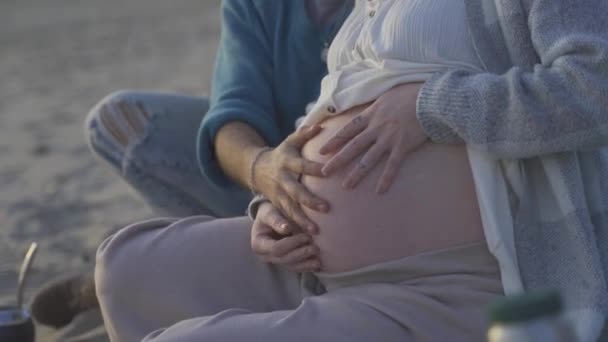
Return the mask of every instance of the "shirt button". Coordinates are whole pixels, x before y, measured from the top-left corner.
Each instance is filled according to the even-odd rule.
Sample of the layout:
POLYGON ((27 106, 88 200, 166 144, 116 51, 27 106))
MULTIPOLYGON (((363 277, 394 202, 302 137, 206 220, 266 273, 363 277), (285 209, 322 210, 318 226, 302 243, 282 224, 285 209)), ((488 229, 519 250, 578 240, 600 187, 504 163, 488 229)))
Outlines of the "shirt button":
POLYGON ((376 12, 377 11, 373 10, 371 11, 370 11, 368 15, 369 15, 370 18, 373 18, 375 16, 376 12))
POLYGON ((334 113, 336 112, 336 108, 333 106, 329 106, 326 108, 328 112, 333 114, 334 113))

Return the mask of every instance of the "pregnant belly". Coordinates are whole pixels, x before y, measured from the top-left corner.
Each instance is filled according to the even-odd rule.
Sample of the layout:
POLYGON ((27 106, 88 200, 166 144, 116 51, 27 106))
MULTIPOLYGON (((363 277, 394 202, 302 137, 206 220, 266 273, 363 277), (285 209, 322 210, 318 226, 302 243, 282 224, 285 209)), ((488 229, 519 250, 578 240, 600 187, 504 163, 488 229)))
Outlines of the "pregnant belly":
MULTIPOLYGON (((327 200, 332 208, 327 214, 304 209, 308 216, 319 225, 320 233, 313 237, 321 252, 321 261, 324 272, 340 272, 420 253, 483 240, 484 238, 474 186, 466 149, 463 145, 442 145, 427 143, 407 156, 395 181, 387 193, 380 195, 375 194, 375 187, 387 160, 377 165, 355 189, 345 190, 340 186, 344 178, 359 159, 354 160, 350 165, 326 178, 304 176, 301 181, 314 193, 327 200)), ((318 151, 325 141, 351 118, 365 108, 360 106, 338 116, 329 119, 322 123, 323 131, 304 146, 302 153, 308 159, 323 163, 331 156, 321 156, 318 151)))

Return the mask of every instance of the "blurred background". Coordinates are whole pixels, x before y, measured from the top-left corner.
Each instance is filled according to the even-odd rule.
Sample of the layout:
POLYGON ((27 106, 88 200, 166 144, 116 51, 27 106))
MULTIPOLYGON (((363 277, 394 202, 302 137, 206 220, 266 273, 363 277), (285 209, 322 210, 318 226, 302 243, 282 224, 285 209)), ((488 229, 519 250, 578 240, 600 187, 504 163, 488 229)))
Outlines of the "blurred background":
MULTIPOLYGON (((88 110, 108 93, 121 89, 144 89, 170 91, 199 95, 208 94, 219 31, 219 0, 122 0, 1 0, 0 5, 0 304, 14 304, 18 265, 29 243, 36 240, 40 246, 28 287, 27 298, 45 281, 57 276, 93 268, 95 248, 108 233, 133 221, 151 216, 150 212, 136 195, 106 167, 93 158, 85 141, 82 126, 88 110)), ((106 341, 94 318, 84 318, 60 332, 40 328, 38 341, 106 341)))

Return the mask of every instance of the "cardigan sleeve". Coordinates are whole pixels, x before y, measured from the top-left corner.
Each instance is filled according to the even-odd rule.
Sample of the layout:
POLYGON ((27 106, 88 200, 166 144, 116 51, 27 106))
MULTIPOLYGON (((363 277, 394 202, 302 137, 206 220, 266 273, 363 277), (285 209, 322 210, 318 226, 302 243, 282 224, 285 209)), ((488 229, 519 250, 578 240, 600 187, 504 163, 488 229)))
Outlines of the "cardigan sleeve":
POLYGON ((503 74, 473 73, 462 70, 452 70, 434 75, 422 88, 417 101, 417 115, 422 127, 433 141, 440 143, 455 143, 462 142, 500 158, 523 158, 552 153, 596 148, 608 145, 608 0, 531 0, 528 16, 528 24, 532 42, 540 61, 537 65, 529 68, 514 67, 503 74))
POLYGON ((224 0, 221 7, 222 23, 222 31, 213 76, 209 111, 205 116, 199 129, 197 140, 197 154, 199 166, 204 176, 210 180, 213 184, 222 188, 235 188, 239 186, 224 175, 214 154, 214 142, 217 133, 222 126, 231 121, 239 121, 247 124, 256 130, 269 145, 276 145, 280 140, 280 133, 276 121, 273 89, 272 85, 273 73, 271 45, 266 33, 263 20, 256 9, 253 0, 224 0))

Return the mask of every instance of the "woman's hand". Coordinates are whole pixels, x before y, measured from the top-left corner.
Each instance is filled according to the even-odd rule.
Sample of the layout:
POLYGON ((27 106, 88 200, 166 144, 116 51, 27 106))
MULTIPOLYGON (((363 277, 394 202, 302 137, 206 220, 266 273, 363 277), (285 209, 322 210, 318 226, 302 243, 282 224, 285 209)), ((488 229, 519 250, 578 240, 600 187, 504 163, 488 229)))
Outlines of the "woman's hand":
POLYGON ((259 206, 255 221, 253 223, 251 235, 251 245, 253 252, 266 262, 285 266, 290 270, 296 272, 314 272, 320 270, 320 262, 318 256, 319 251, 317 247, 312 244, 312 240, 310 236, 293 227, 270 202, 265 202, 259 206))
POLYGON ((428 139, 416 117, 416 100, 422 83, 410 83, 394 87, 382 95, 365 110, 353 118, 320 148, 320 154, 335 153, 322 169, 323 175, 328 175, 347 164, 358 156, 364 155, 342 183, 344 188, 353 188, 379 163, 384 156, 388 155, 386 166, 377 184, 376 193, 380 194, 386 192, 396 177, 402 162, 407 154, 419 147, 428 139))
POLYGON ((252 182, 256 190, 264 195, 284 214, 295 223, 314 235, 318 229, 315 223, 307 217, 301 207, 301 204, 313 210, 324 212, 328 211, 329 207, 328 203, 313 194, 299 182, 300 175, 307 175, 319 177, 324 176, 321 170, 324 165, 301 158, 301 150, 304 144, 319 133, 322 128, 317 125, 306 127, 302 127, 288 137, 275 149, 262 153, 255 163, 252 182))

